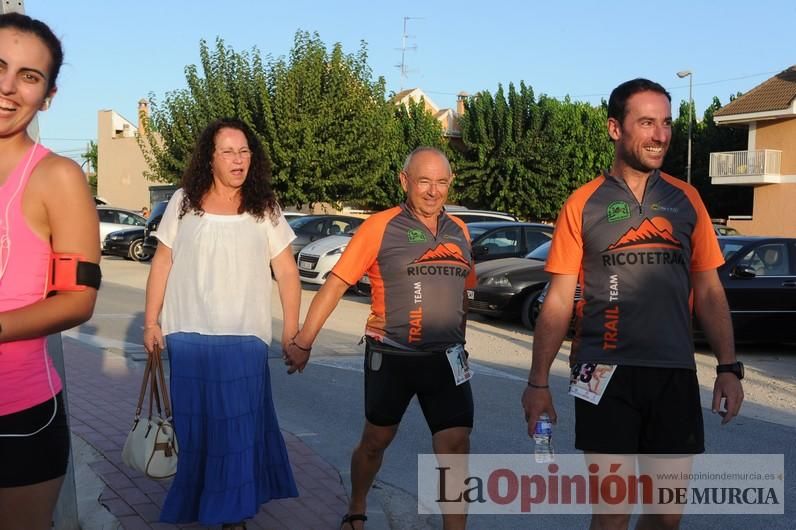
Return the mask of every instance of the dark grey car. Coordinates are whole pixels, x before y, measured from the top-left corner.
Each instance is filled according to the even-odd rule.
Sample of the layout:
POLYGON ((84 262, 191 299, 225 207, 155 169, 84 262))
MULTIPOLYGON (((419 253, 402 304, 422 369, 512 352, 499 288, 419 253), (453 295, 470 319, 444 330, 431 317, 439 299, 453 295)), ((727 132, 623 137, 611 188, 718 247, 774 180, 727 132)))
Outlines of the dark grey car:
POLYGON ((468 291, 469 311, 493 317, 515 317, 519 315, 524 326, 532 330, 538 308, 535 303, 539 295, 551 276, 544 268, 551 242, 547 241, 523 257, 513 257, 488 261, 476 264, 477 284, 476 288, 468 291))
POLYGON ((523 257, 542 244, 551 240, 554 227, 550 224, 503 221, 496 222, 475 222, 467 225, 471 237, 473 258, 476 263, 495 259, 515 257, 523 257))
POLYGON ((733 236, 723 236, 718 238, 726 263, 717 269, 726 294, 731 314, 735 338, 741 340, 796 341, 796 246, 796 238, 733 236))

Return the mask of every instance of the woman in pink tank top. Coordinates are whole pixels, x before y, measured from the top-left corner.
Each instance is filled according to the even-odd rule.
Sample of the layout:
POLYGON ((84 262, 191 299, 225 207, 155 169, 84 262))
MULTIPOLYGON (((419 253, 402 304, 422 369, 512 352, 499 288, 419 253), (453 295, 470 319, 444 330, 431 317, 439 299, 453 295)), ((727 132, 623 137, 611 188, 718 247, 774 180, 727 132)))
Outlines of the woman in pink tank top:
POLYGON ((97 213, 82 171, 73 161, 53 154, 28 135, 27 128, 40 110, 47 110, 56 92, 55 82, 63 59, 60 43, 46 24, 16 13, 0 15, 0 528, 50 529, 52 515, 66 468, 69 452, 69 433, 61 397, 61 382, 46 351, 46 336, 82 323, 91 317, 96 299, 96 289, 60 291, 47 298, 47 282, 53 252, 76 254, 84 261, 97 264, 100 257, 97 213))

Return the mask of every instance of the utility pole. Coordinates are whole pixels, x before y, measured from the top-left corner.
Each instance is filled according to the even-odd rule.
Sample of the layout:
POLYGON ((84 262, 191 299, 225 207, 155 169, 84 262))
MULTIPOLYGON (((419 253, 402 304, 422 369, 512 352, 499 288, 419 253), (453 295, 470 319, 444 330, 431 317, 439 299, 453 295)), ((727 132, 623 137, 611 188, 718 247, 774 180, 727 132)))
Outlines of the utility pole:
POLYGON ((693 73, 689 70, 686 70, 677 72, 677 76, 681 79, 687 77, 689 78, 689 108, 688 125, 687 168, 687 183, 691 184, 691 171, 692 149, 692 125, 694 118, 694 112, 693 108, 694 106, 692 94, 693 78, 693 73))
MULTIPOLYGON (((70 457, 65 477, 54 512, 54 529, 59 530, 80 530, 77 507, 76 488, 74 466, 74 458, 70 444, 70 457)), ((62 394, 68 425, 68 406, 67 385, 64 364, 63 347, 60 333, 48 336, 47 347, 48 351, 63 383, 62 394)), ((0 14, 15 13, 24 14, 24 0, 3 0, 0 4, 0 14)), ((33 138, 39 138, 39 130, 37 118, 35 116, 28 127, 28 134, 33 138)))
POLYGON ((420 20, 422 17, 411 17, 405 16, 403 19, 403 27, 401 53, 401 63, 395 66, 400 70, 401 82, 399 91, 404 90, 404 83, 408 78, 409 69, 406 63, 406 51, 417 51, 417 44, 408 46, 408 40, 415 37, 407 34, 407 24, 409 20, 420 20))

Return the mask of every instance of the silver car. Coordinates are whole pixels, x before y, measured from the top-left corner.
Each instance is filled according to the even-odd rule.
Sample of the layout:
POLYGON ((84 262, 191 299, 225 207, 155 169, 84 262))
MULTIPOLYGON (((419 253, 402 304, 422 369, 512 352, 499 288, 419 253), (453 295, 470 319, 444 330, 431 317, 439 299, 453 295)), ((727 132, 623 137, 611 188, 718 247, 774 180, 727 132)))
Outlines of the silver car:
POLYGON ((97 208, 100 224, 100 241, 104 242, 108 234, 115 231, 137 227, 144 228, 148 220, 137 212, 131 210, 103 205, 98 205, 97 208))

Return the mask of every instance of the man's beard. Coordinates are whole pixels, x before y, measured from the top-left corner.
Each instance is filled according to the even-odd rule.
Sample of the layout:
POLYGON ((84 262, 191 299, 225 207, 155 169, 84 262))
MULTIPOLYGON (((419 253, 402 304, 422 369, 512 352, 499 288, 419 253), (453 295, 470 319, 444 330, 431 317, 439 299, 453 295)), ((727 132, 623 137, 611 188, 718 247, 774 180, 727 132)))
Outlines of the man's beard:
POLYGON ((620 158, 623 163, 635 170, 641 172, 649 173, 661 167, 668 151, 668 146, 661 146, 663 149, 663 156, 659 165, 651 166, 644 163, 641 158, 636 156, 634 152, 630 151, 620 151, 620 158))

